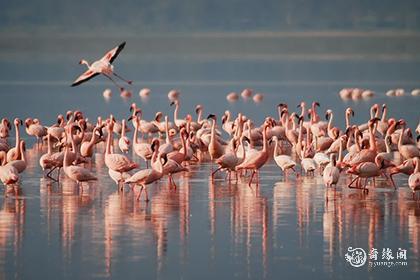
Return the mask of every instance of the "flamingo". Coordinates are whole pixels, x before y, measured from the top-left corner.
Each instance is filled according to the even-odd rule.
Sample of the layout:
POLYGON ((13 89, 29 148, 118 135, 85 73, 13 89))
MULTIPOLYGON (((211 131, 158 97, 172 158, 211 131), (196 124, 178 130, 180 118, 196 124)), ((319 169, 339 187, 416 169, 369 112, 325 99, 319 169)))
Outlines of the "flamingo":
POLYGON ((339 180, 340 172, 339 168, 336 165, 336 158, 335 154, 331 154, 330 157, 330 164, 326 166, 323 172, 323 180, 326 187, 332 187, 333 185, 336 186, 339 180))
POLYGON ((7 162, 9 162, 15 160, 19 158, 19 154, 20 136, 19 125, 23 125, 23 121, 17 118, 13 120, 15 121, 14 122, 16 137, 16 142, 15 147, 10 149, 7 153, 7 162))
POLYGON ((97 180, 97 177, 92 174, 88 169, 79 166, 75 166, 71 165, 71 161, 69 160, 69 156, 68 145, 65 145, 64 149, 64 153, 63 168, 65 174, 72 180, 77 182, 78 186, 81 186, 83 182, 94 181, 92 180, 97 180))
MULTIPOLYGON (((235 171, 236 166, 243 162, 246 156, 246 149, 242 148, 242 152, 241 156, 238 156, 237 153, 235 145, 235 140, 236 139, 232 138, 232 142, 233 142, 231 151, 223 154, 222 156, 217 159, 216 158, 216 162, 219 166, 216 170, 212 172, 212 178, 219 170, 224 169, 228 170, 229 175, 229 179, 230 181, 232 171, 235 171)), ((242 136, 240 142, 240 144, 243 148, 243 141, 247 140, 246 136, 242 136)))
POLYGON ((414 166, 415 166, 413 174, 411 174, 408 180, 408 184, 413 193, 413 198, 414 196, 416 191, 420 190, 420 160, 418 157, 414 159, 414 166))
POLYGON ((257 175, 257 187, 259 183, 258 180, 258 175, 257 173, 260 168, 266 163, 269 157, 268 150, 267 136, 267 132, 268 126, 264 126, 263 131, 263 149, 260 151, 253 153, 251 157, 236 167, 236 171, 245 169, 246 170, 252 170, 252 172, 251 177, 249 181, 248 186, 251 186, 252 180, 256 173, 257 175))
POLYGON ((18 173, 21 173, 26 169, 27 165, 25 157, 25 142, 24 140, 20 140, 19 147, 18 152, 17 150, 18 155, 17 159, 15 159, 11 161, 8 162, 7 165, 11 165, 17 169, 18 173))
POLYGON ((168 155, 166 153, 163 157, 166 163, 163 166, 163 172, 162 170, 163 175, 161 176, 167 175, 169 179, 170 184, 174 186, 176 190, 177 187, 173 178, 172 175, 178 173, 186 171, 189 171, 188 168, 187 168, 183 166, 179 163, 174 160, 170 159, 168 159, 168 155))
POLYGON ((26 130, 27 134, 31 136, 35 136, 37 140, 37 144, 41 143, 42 146, 42 138, 47 135, 47 128, 41 125, 34 120, 30 118, 28 118, 25 120, 26 130))
POLYGON ((170 107, 171 106, 175 105, 174 115, 174 123, 178 128, 186 124, 186 120, 184 119, 178 119, 178 113, 180 104, 178 99, 177 99, 170 103, 170 107))
POLYGON ((102 126, 96 126, 93 130, 91 139, 88 141, 83 142, 80 147, 80 153, 82 157, 92 158, 93 154, 93 149, 95 145, 96 144, 97 144, 100 138, 101 136, 102 138, 102 126))
POLYGON ((137 185, 141 186, 140 192, 138 194, 136 199, 139 201, 143 190, 145 190, 146 202, 149 202, 148 194, 146 186, 162 178, 163 174, 163 166, 166 162, 162 163, 161 158, 162 154, 158 152, 159 148, 154 146, 159 145, 159 141, 155 141, 157 142, 152 143, 152 149, 154 153, 152 159, 152 163, 156 161, 156 164, 152 164, 152 168, 141 170, 132 175, 131 177, 125 180, 125 183, 137 185))
POLYGON ((130 171, 138 167, 138 164, 132 161, 125 156, 120 154, 112 153, 111 152, 111 146, 113 135, 114 118, 111 115, 110 121, 107 128, 108 128, 108 137, 106 146, 105 157, 105 163, 108 168, 120 173, 121 177, 124 172, 126 172, 130 171))
POLYGON ((402 156, 406 159, 414 158, 416 157, 420 157, 420 152, 416 145, 412 144, 407 144, 403 145, 403 135, 406 130, 405 128, 406 126, 406 122, 404 121, 402 121, 402 130, 399 137, 398 146, 398 150, 402 156))
POLYGON ((212 120, 211 135, 210 142, 208 146, 208 151, 212 160, 214 160, 222 156, 224 152, 223 146, 222 146, 216 138, 217 138, 216 133, 216 117, 214 114, 210 114, 207 118, 212 120))
POLYGON ((90 64, 84 59, 80 60, 79 64, 83 64, 87 66, 88 70, 81 75, 73 82, 71 86, 73 87, 81 84, 100 74, 103 75, 109 79, 119 88, 121 92, 125 89, 117 83, 111 76, 114 75, 128 84, 132 84, 132 80, 127 80, 121 77, 121 76, 114 72, 114 68, 112 64, 113 62, 125 46, 126 42, 123 43, 107 52, 101 59, 94 62, 90 64))
POLYGON ((3 139, 7 138, 9 135, 9 131, 11 128, 11 126, 9 120, 7 118, 3 118, 0 123, 0 138, 3 139))
POLYGON ((383 168, 383 159, 380 157, 376 157, 374 162, 363 162, 353 165, 346 173, 356 175, 355 179, 354 179, 349 183, 348 187, 351 188, 357 188, 351 186, 357 179, 362 178, 366 178, 365 183, 363 189, 363 191, 368 191, 366 188, 367 182, 369 178, 379 177, 382 173, 381 169, 383 168))
POLYGON ((290 155, 281 154, 280 155, 278 151, 279 149, 279 141, 277 136, 273 137, 275 143, 274 146, 273 158, 276 163, 281 169, 284 173, 285 177, 287 175, 287 171, 291 168, 294 172, 295 171, 294 167, 296 166, 296 162, 294 161, 290 155))
POLYGON ((6 163, 6 154, 4 151, 0 151, 0 158, 1 162, 0 171, 0 179, 5 186, 16 184, 19 180, 18 170, 12 165, 8 165, 4 163, 6 163))

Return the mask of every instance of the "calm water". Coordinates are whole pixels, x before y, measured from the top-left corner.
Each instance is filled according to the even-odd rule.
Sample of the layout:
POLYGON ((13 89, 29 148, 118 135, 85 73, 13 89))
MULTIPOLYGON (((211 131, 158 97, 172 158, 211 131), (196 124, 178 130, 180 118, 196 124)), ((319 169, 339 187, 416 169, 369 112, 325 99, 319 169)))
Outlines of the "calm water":
MULTIPOLYGON (((284 178, 276 165, 271 162, 262 169, 260 188, 248 188, 245 181, 228 183, 221 174, 213 182, 209 180, 210 164, 192 165, 191 172, 177 177, 178 189, 169 189, 166 179, 149 187, 151 199, 149 203, 137 202, 130 190, 118 193, 104 166, 102 148, 98 149, 94 169, 100 179, 81 194, 72 182, 64 178, 59 185, 43 178, 38 162, 41 152, 31 147, 34 140, 26 138, 29 142, 27 154, 29 165, 22 177, 21 196, 0 197, 0 279, 51 279, 102 278, 129 279, 139 278, 180 279, 229 279, 233 278, 268 279, 303 277, 339 279, 362 277, 390 279, 396 276, 416 279, 420 270, 420 203, 414 202, 407 186, 407 178, 402 176, 397 179, 399 188, 396 192, 382 182, 367 195, 346 188, 346 178, 342 178, 336 192, 324 190, 321 178, 284 178), (381 252, 383 248, 391 248, 395 254, 398 248, 407 249, 407 266, 370 268, 366 265, 360 268, 353 268, 344 259, 348 247, 361 247, 367 252, 376 247, 381 252)), ((32 53, 26 50, 19 50, 21 57, 7 47, 0 59, 9 71, 1 70, 4 78, 0 83, 0 117, 19 117, 36 116, 45 124, 54 122, 57 114, 73 109, 83 110, 92 119, 112 113, 120 118, 129 116, 129 103, 135 102, 143 109, 145 118, 150 119, 157 110, 172 114, 166 94, 172 87, 181 90, 181 114, 192 113, 196 104, 204 104, 205 112, 221 114, 226 108, 235 113, 240 111, 261 122, 266 115, 276 116, 276 104, 287 101, 292 109, 302 100, 309 102, 317 99, 321 104, 321 112, 331 107, 338 115, 333 122, 343 127, 343 111, 350 105, 356 110, 355 122, 363 122, 368 116, 368 108, 374 103, 388 103, 391 116, 407 119, 414 128, 419 118, 419 99, 409 95, 398 99, 385 97, 383 92, 389 88, 402 87, 408 90, 419 86, 417 58, 391 52, 391 57, 363 59, 359 57, 327 58, 321 54, 303 58, 292 52, 290 57, 261 58, 257 55, 232 56, 229 51, 189 56, 187 50, 179 56, 169 54, 135 58, 127 47, 128 60, 123 54, 116 66, 120 73, 135 80, 133 98, 123 101, 116 93, 109 102, 103 99, 102 92, 105 87, 114 88, 101 78, 74 89, 68 86, 82 68, 75 64, 82 56, 96 58, 94 54, 58 54, 52 51, 50 56, 43 52, 31 59, 32 53), (348 86, 358 86, 376 90, 377 96, 369 101, 343 102, 337 96, 338 89, 348 86), (242 101, 232 104, 226 103, 225 94, 231 91, 238 91, 248 86, 266 94, 262 104, 242 101), (146 86, 152 88, 152 96, 146 101, 141 101, 137 94, 139 89, 146 86)))

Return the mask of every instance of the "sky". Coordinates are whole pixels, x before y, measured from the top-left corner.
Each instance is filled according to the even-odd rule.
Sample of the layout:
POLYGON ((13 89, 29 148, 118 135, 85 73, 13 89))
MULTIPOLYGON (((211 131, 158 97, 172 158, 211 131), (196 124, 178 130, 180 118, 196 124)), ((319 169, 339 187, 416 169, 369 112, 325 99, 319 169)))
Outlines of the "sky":
POLYGON ((15 0, 13 1, 0 1, 0 32, 4 34, 11 33, 27 33, 31 34, 46 33, 72 34, 111 33, 136 34, 162 32, 243 32, 270 31, 274 32, 285 31, 341 30, 345 31, 386 30, 400 30, 416 32, 420 30, 420 1, 416 0, 266 0, 161 0, 157 1, 135 0, 106 1, 90 0, 76 0, 68 1, 46 0, 29 1, 25 0, 15 0))

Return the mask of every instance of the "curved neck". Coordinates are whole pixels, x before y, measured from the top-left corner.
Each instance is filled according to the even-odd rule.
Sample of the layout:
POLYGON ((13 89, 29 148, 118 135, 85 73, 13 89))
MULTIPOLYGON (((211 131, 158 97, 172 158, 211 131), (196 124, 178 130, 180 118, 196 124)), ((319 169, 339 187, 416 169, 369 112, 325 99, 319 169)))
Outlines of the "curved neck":
POLYGON ((329 132, 332 128, 333 114, 331 111, 328 124, 327 129, 329 132))

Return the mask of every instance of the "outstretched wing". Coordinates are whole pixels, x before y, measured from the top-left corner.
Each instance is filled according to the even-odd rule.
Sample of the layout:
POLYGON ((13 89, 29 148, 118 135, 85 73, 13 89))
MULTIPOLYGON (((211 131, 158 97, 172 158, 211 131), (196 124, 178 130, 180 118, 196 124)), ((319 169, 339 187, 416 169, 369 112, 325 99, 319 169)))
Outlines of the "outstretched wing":
POLYGON ((78 85, 86 81, 87 81, 96 76, 100 74, 91 70, 88 70, 81 75, 72 83, 71 87, 77 86, 78 85))
POLYGON ((102 60, 106 61, 110 63, 112 63, 125 46, 126 42, 123 42, 118 46, 107 52, 101 59, 102 60))

